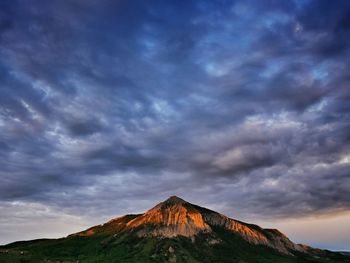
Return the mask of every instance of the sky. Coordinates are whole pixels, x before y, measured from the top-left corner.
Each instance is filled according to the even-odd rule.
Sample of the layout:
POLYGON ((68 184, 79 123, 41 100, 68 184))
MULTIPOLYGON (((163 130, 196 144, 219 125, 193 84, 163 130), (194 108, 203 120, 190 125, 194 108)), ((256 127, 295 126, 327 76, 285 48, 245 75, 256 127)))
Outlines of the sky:
POLYGON ((143 212, 172 195, 177 195, 189 201, 215 210, 234 218, 268 227, 277 227, 295 242, 336 250, 350 250, 350 1, 346 0, 247 0, 243 1, 211 0, 151 0, 147 1, 127 0, 2 0, 0 4, 0 244, 20 240, 47 237, 61 237, 124 214, 143 212))

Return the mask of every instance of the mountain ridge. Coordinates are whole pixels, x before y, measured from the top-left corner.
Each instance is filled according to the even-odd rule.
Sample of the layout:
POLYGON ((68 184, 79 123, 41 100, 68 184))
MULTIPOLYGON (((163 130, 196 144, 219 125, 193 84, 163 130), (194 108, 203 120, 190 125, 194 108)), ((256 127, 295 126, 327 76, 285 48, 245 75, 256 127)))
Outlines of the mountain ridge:
POLYGON ((104 262, 140 263, 145 262, 199 263, 226 262, 250 262, 269 263, 273 262, 290 263, 304 262, 309 263, 327 263, 350 262, 350 258, 345 255, 294 243, 285 235, 276 229, 264 229, 257 225, 247 223, 233 219, 214 211, 188 202, 176 196, 172 196, 143 213, 126 215, 112 219, 103 224, 94 226, 60 239, 45 239, 15 242, 4 246, 0 246, 0 263, 69 262, 89 263, 104 262))
MULTIPOLYGON (((292 251, 307 252, 303 247, 294 243, 285 235, 277 229, 264 229, 257 225, 247 223, 233 219, 214 211, 188 202, 176 196, 172 196, 142 214, 134 215, 126 215, 110 220, 101 227, 108 227, 108 224, 118 224, 118 229, 122 231, 134 230, 139 237, 145 237, 149 236, 170 238, 180 236, 191 238, 195 238, 196 235, 201 232, 206 233, 213 233, 212 226, 219 226, 231 231, 241 236, 246 241, 255 245, 265 245, 277 250, 283 254, 293 255, 292 251), (130 219, 126 223, 124 219, 130 219)), ((85 236, 94 234, 93 227, 83 231, 72 235, 81 235, 85 236)))

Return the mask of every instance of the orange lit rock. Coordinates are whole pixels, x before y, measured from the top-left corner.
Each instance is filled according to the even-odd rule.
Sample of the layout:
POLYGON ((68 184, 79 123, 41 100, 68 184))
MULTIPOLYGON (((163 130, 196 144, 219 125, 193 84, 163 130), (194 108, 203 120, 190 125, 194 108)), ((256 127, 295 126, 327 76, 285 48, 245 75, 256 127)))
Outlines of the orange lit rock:
POLYGON ((160 203, 143 214, 137 215, 128 215, 111 220, 105 224, 96 226, 74 235, 85 236, 89 236, 101 233, 111 233, 115 235, 122 232, 131 231, 140 237, 147 237, 147 236, 172 238, 178 236, 190 237, 193 242, 195 240, 195 236, 200 233, 208 233, 215 237, 212 227, 221 227, 238 235, 251 244, 268 246, 286 254, 291 254, 290 251, 307 251, 303 247, 292 242, 283 234, 275 229, 264 229, 256 225, 249 224, 229 218, 221 214, 202 207, 191 204, 176 196, 173 196, 165 201, 160 203))

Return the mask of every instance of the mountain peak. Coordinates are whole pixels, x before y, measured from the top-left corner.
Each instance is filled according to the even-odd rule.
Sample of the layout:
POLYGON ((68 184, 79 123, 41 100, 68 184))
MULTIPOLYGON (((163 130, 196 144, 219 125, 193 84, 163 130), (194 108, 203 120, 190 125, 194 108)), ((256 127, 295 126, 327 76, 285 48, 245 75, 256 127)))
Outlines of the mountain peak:
POLYGON ((187 202, 179 197, 174 195, 175 196, 171 196, 162 203, 166 204, 182 204, 187 203, 187 202))
POLYGON ((182 236, 191 237, 201 232, 208 232, 212 230, 209 225, 205 223, 201 213, 191 204, 176 196, 172 196, 160 203, 142 215, 127 223, 128 227, 135 228, 146 226, 146 231, 142 230, 138 231, 139 236, 153 236, 174 237, 179 235, 182 236))
POLYGON ((140 259, 157 262, 229 262, 233 260, 241 262, 320 262, 349 262, 346 256, 309 247, 305 245, 296 245, 283 234, 275 229, 264 229, 256 225, 249 224, 229 218, 217 212, 187 202, 176 196, 171 196, 143 214, 137 214, 127 215, 113 219, 104 224, 98 225, 81 232, 73 234, 66 238, 55 240, 41 240, 13 243, 5 247, 0 247, 0 262, 22 262, 25 258, 27 262, 62 262, 59 257, 65 258, 69 257, 69 262, 77 261, 77 255, 91 262, 96 262, 97 258, 101 262, 110 262, 114 261, 123 262, 140 262, 140 259), (52 261, 47 258, 52 257, 52 261))
MULTIPOLYGON (((259 226, 249 224, 229 218, 221 214, 190 203, 177 196, 170 196, 169 198, 149 210, 143 214, 117 218, 102 226, 103 229, 118 232, 126 232, 130 231, 140 237, 151 237, 172 238, 178 236, 193 238, 199 234, 207 234, 218 242, 216 230, 219 229, 233 233, 249 243, 255 245, 264 245, 275 249, 284 254, 291 254, 291 251, 305 251, 302 247, 295 244, 277 230, 260 228, 259 226)), ((88 236, 101 232, 100 227, 94 227, 77 235, 88 236)))

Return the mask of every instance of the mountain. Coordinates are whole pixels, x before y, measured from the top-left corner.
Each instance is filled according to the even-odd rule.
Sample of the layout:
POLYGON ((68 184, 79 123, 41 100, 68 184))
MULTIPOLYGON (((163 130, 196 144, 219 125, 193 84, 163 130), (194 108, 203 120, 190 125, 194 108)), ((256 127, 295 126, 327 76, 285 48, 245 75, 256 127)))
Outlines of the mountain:
POLYGON ((142 214, 128 215, 113 219, 108 222, 68 236, 60 239, 47 239, 17 242, 0 247, 0 262, 6 263, 25 262, 88 262, 187 262, 191 263, 208 262, 304 262, 350 262, 350 257, 339 253, 312 248, 308 246, 295 244, 277 229, 264 229, 256 225, 246 223, 232 219, 213 211, 190 203, 176 196, 173 196, 142 214))

